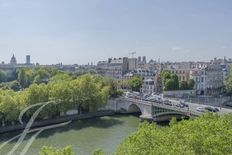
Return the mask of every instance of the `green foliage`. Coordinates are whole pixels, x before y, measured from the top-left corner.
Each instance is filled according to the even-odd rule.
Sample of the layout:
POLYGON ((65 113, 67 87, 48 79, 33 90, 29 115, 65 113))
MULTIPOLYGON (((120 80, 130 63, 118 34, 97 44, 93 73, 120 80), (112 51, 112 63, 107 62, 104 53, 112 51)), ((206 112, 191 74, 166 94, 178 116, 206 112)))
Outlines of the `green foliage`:
POLYGON ((192 90, 194 87, 195 83, 193 79, 190 79, 186 81, 181 81, 180 84, 180 90, 192 90))
POLYGON ((18 106, 14 97, 15 97, 15 93, 14 92, 9 90, 3 91, 1 89, 0 94, 0 112, 2 115, 2 120, 6 122, 10 122, 15 121, 18 117, 20 110, 20 105, 18 106))
POLYGON ((180 84, 180 90, 185 90, 189 89, 187 81, 181 81, 180 84))
POLYGON ((18 74, 18 81, 20 84, 22 88, 26 88, 27 87, 32 83, 33 77, 33 73, 31 69, 25 68, 20 68, 20 70, 19 68, 17 72, 18 74))
POLYGON ((100 149, 98 149, 94 151, 93 154, 94 155, 105 155, 105 153, 100 149))
MULTIPOLYGON (((54 101, 57 103, 56 105, 52 104, 48 105, 43 109, 39 115, 39 119, 58 117, 61 113, 71 109, 77 109, 80 115, 82 113, 92 112, 96 111, 99 107, 106 105, 108 99, 110 87, 104 78, 99 76, 95 75, 88 74, 80 76, 73 80, 71 76, 62 73, 58 73, 52 77, 48 84, 32 84, 29 88, 16 92, 9 90, 0 90, 0 123, 3 121, 9 124, 10 122, 17 121, 18 114, 21 110, 30 105, 43 102, 54 101)), ((26 114, 25 118, 29 118, 33 113, 35 109, 30 109, 26 114)), ((117 91, 116 93, 122 93, 117 91)))
POLYGON ((163 79, 162 80, 164 83, 164 90, 168 90, 166 91, 173 90, 179 90, 179 82, 178 78, 176 74, 172 74, 168 71, 163 71, 161 75, 163 79))
POLYGON ((38 84, 43 83, 47 83, 51 75, 49 71, 52 71, 47 68, 38 68, 38 70, 37 68, 35 72, 34 81, 33 82, 38 84))
POLYGON ((129 80, 128 84, 129 82, 129 87, 133 90, 131 91, 135 91, 140 92, 140 90, 142 86, 143 82, 141 78, 138 76, 134 76, 129 80))
POLYGON ((162 80, 164 83, 165 85, 166 81, 167 80, 171 78, 171 72, 168 70, 163 70, 161 73, 162 80))
POLYGON ((7 77, 6 78, 6 73, 2 70, 0 70, 0 83, 5 82, 7 77))
POLYGON ((183 81, 179 82, 178 76, 176 74, 172 73, 171 72, 167 70, 163 70, 161 74, 162 80, 164 84, 164 90, 168 91, 171 90, 190 90, 194 88, 195 83, 193 79, 187 80, 188 81, 183 81))
POLYGON ((117 90, 116 95, 118 97, 123 95, 124 93, 124 91, 122 90, 117 90))
POLYGON ((195 82, 193 79, 189 79, 187 82, 188 86, 188 90, 189 88, 190 90, 194 88, 195 82))
POLYGON ((232 95, 232 68, 230 65, 230 70, 225 82, 225 84, 226 90, 229 95, 232 95))
POLYGON ((72 151, 70 146, 67 146, 63 149, 59 149, 51 147, 45 146, 41 149, 41 150, 39 154, 40 155, 74 155, 73 151, 72 151))
POLYGON ((118 84, 121 89, 128 89, 129 87, 129 80, 127 80, 123 79, 125 80, 120 80, 118 84))
POLYGON ((227 115, 223 117, 215 114, 205 114, 193 120, 184 120, 180 122, 173 120, 169 127, 158 127, 154 124, 145 123, 140 126, 138 131, 134 134, 128 137, 117 149, 115 155, 145 155, 149 154, 156 155, 175 155, 179 154, 190 155, 198 155, 205 154, 216 155, 226 155, 232 154, 232 149, 231 145, 232 139, 232 115, 227 115))
POLYGON ((4 90, 8 90, 11 89, 15 91, 19 91, 21 88, 21 87, 20 83, 16 80, 14 81, 1 83, 0 86, 0 88, 4 90))
POLYGON ((108 86, 109 84, 109 88, 110 92, 109 90, 110 97, 115 98, 116 98, 123 95, 123 91, 119 89, 121 87, 120 82, 121 81, 117 81, 112 79, 107 79, 106 82, 108 86))

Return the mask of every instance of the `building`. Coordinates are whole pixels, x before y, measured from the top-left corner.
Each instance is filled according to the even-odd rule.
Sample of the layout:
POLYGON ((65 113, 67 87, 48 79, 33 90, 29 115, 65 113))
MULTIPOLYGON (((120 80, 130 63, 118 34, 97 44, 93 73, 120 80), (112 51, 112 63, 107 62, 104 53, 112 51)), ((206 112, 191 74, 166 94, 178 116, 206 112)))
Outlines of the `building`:
POLYGON ((200 95, 204 95, 206 92, 206 76, 205 69, 196 69, 198 68, 191 70, 190 73, 190 78, 194 80, 195 84, 194 89, 196 90, 196 94, 200 95))
POLYGON ((14 53, 12 57, 11 56, 10 64, 12 65, 16 65, 17 63, 16 56, 15 58, 14 53))
POLYGON ((190 78, 193 79, 195 81, 195 85, 194 87, 196 91, 196 94, 201 95, 217 95, 223 92, 224 83, 222 82, 224 81, 223 76, 223 71, 220 65, 210 64, 212 65, 205 66, 201 68, 196 68, 192 70, 191 69, 190 78))
POLYGON ((181 62, 179 63, 175 63, 168 65, 167 64, 167 69, 172 73, 176 74, 178 77, 179 81, 186 81, 190 79, 190 72, 192 68, 192 63, 190 62, 181 62))
POLYGON ((150 79, 154 79, 155 73, 152 71, 147 69, 137 68, 136 71, 135 69, 133 73, 135 73, 133 74, 139 76, 140 77, 144 80, 150 79))
POLYGON ((137 59, 135 58, 128 58, 128 70, 130 71, 134 71, 137 67, 137 59))
POLYGON ((152 94, 154 91, 154 80, 152 79, 147 79, 143 81, 142 90, 140 91, 144 94, 152 94))
MULTIPOLYGON (((99 61, 97 64, 97 71, 98 73, 111 78, 118 79, 122 79, 124 74, 128 73, 129 69, 129 59, 126 57, 122 57, 124 58, 109 58, 108 61, 99 61)), ((130 66, 133 68, 133 65, 130 66)))
POLYGON ((26 64, 29 64, 27 65, 31 64, 30 57, 30 55, 26 55, 26 64))
POLYGON ((154 92, 157 94, 161 94, 163 90, 163 86, 161 74, 159 73, 157 73, 154 78, 154 92))
POLYGON ((206 80, 206 94, 209 95, 215 95, 219 94, 223 92, 224 83, 223 78, 223 73, 222 69, 220 65, 210 65, 205 68, 206 80))

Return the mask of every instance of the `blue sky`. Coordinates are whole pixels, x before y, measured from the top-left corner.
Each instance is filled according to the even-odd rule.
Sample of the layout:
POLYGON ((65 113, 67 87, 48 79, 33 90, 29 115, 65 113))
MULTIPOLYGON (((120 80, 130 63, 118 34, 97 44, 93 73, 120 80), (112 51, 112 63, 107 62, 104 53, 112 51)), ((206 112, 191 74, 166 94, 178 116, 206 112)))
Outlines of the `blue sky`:
POLYGON ((110 57, 116 57, 129 56, 128 53, 132 51, 137 51, 136 56, 145 55, 150 58, 156 59, 176 61, 199 60, 208 60, 214 57, 232 57, 232 0, 0 0, 0 61, 8 62, 13 52, 15 54, 19 62, 25 62, 25 54, 30 54, 33 62, 38 62, 42 64, 48 64, 62 62, 65 64, 74 64, 72 63, 84 64, 90 62, 96 63, 99 60, 104 60, 110 57))

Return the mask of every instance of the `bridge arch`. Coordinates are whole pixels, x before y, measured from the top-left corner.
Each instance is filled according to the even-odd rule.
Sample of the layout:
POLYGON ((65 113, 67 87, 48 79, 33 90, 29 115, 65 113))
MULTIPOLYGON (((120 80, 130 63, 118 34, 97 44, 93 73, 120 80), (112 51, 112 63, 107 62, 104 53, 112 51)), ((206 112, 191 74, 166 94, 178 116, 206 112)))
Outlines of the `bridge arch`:
POLYGON ((134 104, 130 104, 127 110, 128 113, 141 113, 142 115, 142 110, 141 109, 138 105, 134 104))

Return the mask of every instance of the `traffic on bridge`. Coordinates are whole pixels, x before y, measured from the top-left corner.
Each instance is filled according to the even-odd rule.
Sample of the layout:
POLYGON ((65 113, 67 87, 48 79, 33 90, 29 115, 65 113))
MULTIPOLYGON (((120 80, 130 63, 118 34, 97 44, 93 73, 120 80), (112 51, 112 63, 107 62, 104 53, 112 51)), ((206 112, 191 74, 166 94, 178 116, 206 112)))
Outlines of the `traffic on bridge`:
POLYGON ((144 95, 140 93, 136 92, 127 92, 124 94, 124 98, 127 100, 128 100, 142 104, 151 104, 157 107, 158 107, 171 110, 180 112, 190 116, 191 115, 199 116, 205 112, 209 112, 218 113, 219 115, 223 115, 227 113, 232 113, 232 109, 229 109, 220 107, 212 106, 201 104, 186 102, 183 100, 172 99, 164 97, 161 95, 153 95, 155 94, 149 95, 144 95))

